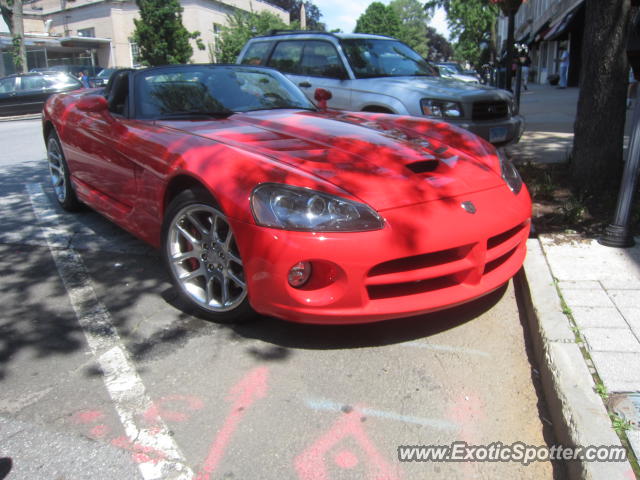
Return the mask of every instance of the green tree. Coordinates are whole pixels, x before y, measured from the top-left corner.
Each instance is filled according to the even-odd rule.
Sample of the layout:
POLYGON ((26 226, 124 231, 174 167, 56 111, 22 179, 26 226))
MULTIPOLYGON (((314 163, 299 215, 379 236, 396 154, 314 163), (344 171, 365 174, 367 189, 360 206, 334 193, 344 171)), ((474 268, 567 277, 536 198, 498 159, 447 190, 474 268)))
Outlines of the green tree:
POLYGON ((394 0, 388 5, 393 9, 400 20, 401 26, 398 38, 411 47, 422 56, 426 58, 429 52, 429 48, 427 44, 427 26, 429 18, 421 3, 417 0, 394 0))
POLYGON ((14 64, 18 72, 25 72, 27 69, 27 62, 26 49, 24 39, 23 12, 23 0, 0 0, 0 13, 8 28, 12 36, 12 46, 11 48, 14 64))
POLYGON ((399 36, 401 29, 401 23, 399 18, 394 9, 379 2, 372 2, 366 10, 357 20, 356 26, 354 30, 355 33, 362 33, 384 35, 396 38, 399 36))
POLYGON ((216 47, 216 60, 223 63, 234 63, 242 48, 250 38, 259 35, 267 34, 271 29, 285 29, 289 26, 283 22, 281 18, 269 12, 264 12, 256 13, 237 10, 237 11, 227 17, 229 25, 222 28, 220 39, 216 47))
POLYGON ((139 48, 141 63, 148 66, 188 63, 193 53, 189 40, 195 39, 200 50, 205 48, 199 38, 200 32, 189 32, 182 23, 182 8, 178 0, 135 0, 140 12, 140 19, 134 19, 135 27, 133 37, 139 48))
POLYGON ((499 12, 497 5, 491 0, 431 0, 426 3, 426 9, 432 9, 436 7, 443 7, 447 14, 447 22, 453 38, 455 38, 454 50, 456 59, 468 61, 472 64, 477 66, 484 62, 482 44, 487 45, 491 51, 495 53, 495 25, 499 12))
POLYGON ((432 61, 446 61, 453 57, 454 53, 453 48, 447 39, 437 32, 435 28, 428 26, 426 36, 429 50, 428 59, 432 61))

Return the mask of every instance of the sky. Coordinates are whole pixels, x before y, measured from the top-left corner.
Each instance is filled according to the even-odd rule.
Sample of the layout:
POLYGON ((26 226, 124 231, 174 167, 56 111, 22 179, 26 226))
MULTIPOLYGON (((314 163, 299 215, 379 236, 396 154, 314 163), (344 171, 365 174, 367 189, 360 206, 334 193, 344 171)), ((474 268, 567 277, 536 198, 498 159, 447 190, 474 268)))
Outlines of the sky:
MULTIPOLYGON (((328 30, 338 28, 347 33, 351 33, 355 27, 356 22, 358 18, 374 0, 312 0, 315 5, 319 8, 322 14, 320 21, 326 24, 328 30)), ((430 23, 437 31, 448 39, 449 33, 446 22, 446 14, 443 9, 439 8, 436 12, 430 23)), ((381 0, 383 3, 388 4, 390 0, 381 0)))

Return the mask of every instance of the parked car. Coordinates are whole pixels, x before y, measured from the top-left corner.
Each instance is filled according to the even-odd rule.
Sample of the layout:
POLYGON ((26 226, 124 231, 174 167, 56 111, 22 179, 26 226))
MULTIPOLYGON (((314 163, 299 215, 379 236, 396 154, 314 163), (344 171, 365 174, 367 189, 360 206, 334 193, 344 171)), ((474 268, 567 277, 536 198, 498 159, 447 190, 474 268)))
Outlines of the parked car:
POLYGON ((48 72, 52 71, 63 72, 73 75, 76 78, 81 71, 86 71, 89 77, 97 76, 103 68, 99 66, 83 65, 56 65, 54 66, 38 68, 34 68, 29 71, 34 72, 48 72))
MULTIPOLYGON (((466 302, 498 288, 519 270, 523 261, 530 224, 531 201, 526 188, 511 163, 485 141, 467 131, 437 120, 375 113, 344 112, 315 107, 296 86, 276 70, 260 67, 217 65, 178 65, 116 72, 105 91, 85 91, 53 96, 44 108, 43 129, 50 173, 56 199, 68 211, 84 202, 159 250, 176 290, 190 310, 218 321, 237 321, 257 312, 299 322, 339 324, 374 321, 423 313, 466 302)), ((330 94, 318 88, 317 96, 321 104, 330 94)))
POLYGON ((65 73, 57 72, 35 72, 37 73, 16 74, 0 78, 0 116, 17 115, 41 112, 44 104, 48 97, 55 93, 70 91, 82 88, 81 81, 65 73))
POLYGON ((91 78, 90 80, 95 87, 102 87, 106 86, 112 74, 118 70, 122 69, 122 67, 108 67, 110 68, 105 68, 100 71, 96 76, 91 78))
POLYGON ((480 82, 478 78, 474 74, 474 76, 459 73, 448 65, 441 63, 434 63, 442 77, 450 78, 459 81, 466 83, 475 84, 479 84, 480 82))
POLYGON ((331 91, 333 97, 329 104, 331 108, 359 111, 373 111, 440 119, 467 129, 498 146, 519 141, 524 125, 522 117, 516 114, 513 96, 510 92, 476 84, 468 85, 440 77, 434 68, 417 53, 401 42, 389 37, 360 34, 334 34, 323 32, 283 32, 252 38, 243 48, 237 60, 239 64, 271 66, 284 73, 312 99, 315 88, 321 87, 331 91))

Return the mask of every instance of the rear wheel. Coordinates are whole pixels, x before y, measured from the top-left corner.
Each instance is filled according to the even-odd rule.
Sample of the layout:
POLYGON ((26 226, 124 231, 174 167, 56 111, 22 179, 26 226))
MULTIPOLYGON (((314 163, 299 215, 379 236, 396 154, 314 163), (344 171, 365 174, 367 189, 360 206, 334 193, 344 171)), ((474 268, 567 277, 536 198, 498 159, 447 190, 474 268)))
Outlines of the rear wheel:
POLYGON ((247 284, 242 260, 239 253, 233 232, 227 218, 208 193, 202 190, 188 190, 178 195, 170 204, 164 220, 162 254, 173 283, 186 306, 195 313, 221 323, 231 323, 249 319, 253 313, 247 298, 247 284))
POLYGON ((59 139, 55 133, 51 133, 47 140, 47 158, 50 174, 52 184, 57 201, 66 211, 75 211, 79 209, 81 205, 74 192, 70 179, 70 173, 59 139))

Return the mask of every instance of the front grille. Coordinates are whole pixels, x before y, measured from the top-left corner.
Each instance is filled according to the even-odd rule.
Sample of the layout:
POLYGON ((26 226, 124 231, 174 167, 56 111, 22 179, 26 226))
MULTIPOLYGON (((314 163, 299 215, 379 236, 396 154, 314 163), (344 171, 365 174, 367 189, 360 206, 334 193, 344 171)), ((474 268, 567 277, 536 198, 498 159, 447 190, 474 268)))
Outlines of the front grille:
POLYGON ((472 119, 476 121, 491 120, 495 120, 508 118, 509 114, 509 109, 507 101, 483 101, 473 103, 472 119))
POLYGON ((431 293, 465 284, 476 285, 486 276, 508 264, 525 239, 525 232, 528 225, 527 221, 475 244, 469 244, 449 249, 413 256, 396 259, 378 264, 369 271, 365 281, 368 295, 371 300, 381 300, 419 294, 431 293))
POLYGON ((422 269, 440 266, 444 264, 456 262, 466 257, 471 249, 472 245, 468 245, 460 247, 415 256, 402 258, 378 264, 369 271, 369 277, 373 277, 383 275, 422 269))
POLYGON ((460 283, 457 277, 453 275, 448 275, 440 277, 414 282, 410 282, 388 285, 376 285, 367 287, 368 295, 371 300, 376 300, 430 292, 455 286, 460 283))

